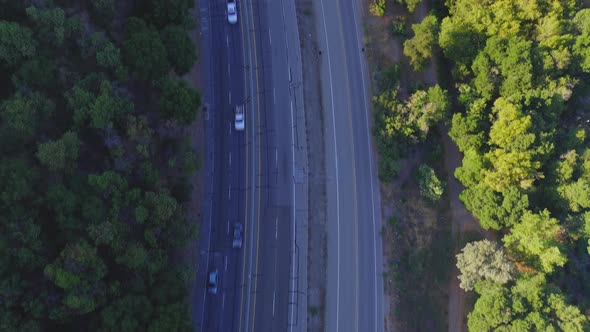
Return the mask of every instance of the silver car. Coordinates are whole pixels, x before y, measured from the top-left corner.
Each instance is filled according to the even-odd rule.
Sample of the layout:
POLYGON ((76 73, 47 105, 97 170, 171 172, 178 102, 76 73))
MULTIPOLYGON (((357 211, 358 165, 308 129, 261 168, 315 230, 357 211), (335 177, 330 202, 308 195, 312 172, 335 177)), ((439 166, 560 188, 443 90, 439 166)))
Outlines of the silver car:
POLYGON ((237 23, 237 6, 235 1, 229 1, 227 4, 227 9, 228 21, 230 24, 234 24, 237 23))
POLYGON ((238 223, 237 222, 234 226, 233 238, 232 247, 234 248, 238 248, 238 249, 242 247, 242 228, 243 230, 242 224, 238 223))
POLYGON ((244 107, 244 105, 237 105, 235 111, 235 129, 238 131, 243 131, 245 127, 244 107))

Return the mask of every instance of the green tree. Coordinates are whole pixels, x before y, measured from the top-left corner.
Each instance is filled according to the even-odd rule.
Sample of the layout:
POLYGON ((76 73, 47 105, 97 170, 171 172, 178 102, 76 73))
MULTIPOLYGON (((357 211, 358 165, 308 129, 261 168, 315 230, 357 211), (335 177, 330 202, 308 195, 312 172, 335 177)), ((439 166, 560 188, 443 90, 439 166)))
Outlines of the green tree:
POLYGON ((26 9, 27 15, 36 26, 41 38, 55 43, 56 46, 62 46, 66 37, 66 16, 64 10, 58 7, 45 9, 32 6, 26 9))
POLYGON ((194 330, 189 323, 187 305, 183 303, 176 303, 171 305, 159 306, 156 310, 155 316, 150 324, 147 331, 151 332, 174 331, 189 332, 194 330))
POLYGON ((48 167, 52 171, 57 171, 74 168, 78 158, 80 142, 76 133, 71 132, 67 132, 58 140, 39 144, 38 147, 37 156, 41 163, 48 167))
POLYGON ((482 119, 477 115, 470 113, 466 116, 460 113, 455 113, 452 118, 452 125, 449 131, 449 135, 457 145, 458 148, 461 152, 466 153, 471 150, 475 153, 482 148, 486 141, 485 138, 485 133, 481 125, 482 119))
POLYGON ((147 0, 147 13, 151 20, 157 25, 161 27, 170 24, 180 24, 185 23, 190 9, 194 7, 194 2, 190 0, 147 0))
POLYGON ((482 280, 488 280, 500 284, 505 284, 513 279, 516 271, 513 265, 497 244, 488 240, 483 240, 469 243, 462 249, 461 253, 456 255, 457 261, 457 267, 461 273, 458 277, 461 282, 460 287, 467 291, 473 290, 477 281, 482 280))
POLYGON ((519 259, 527 261, 535 267, 547 273, 553 272, 556 267, 560 267, 565 264, 566 259, 561 242, 561 229, 557 219, 550 217, 548 210, 544 210, 537 214, 534 214, 529 211, 525 212, 520 223, 513 226, 511 233, 505 236, 503 240, 507 248, 519 259))
POLYGON ((575 332, 585 331, 588 327, 588 319, 574 306, 566 303, 564 296, 558 292, 549 291, 545 276, 541 274, 530 277, 524 277, 517 279, 516 283, 509 289, 500 285, 487 281, 478 282, 475 289, 481 295, 476 302, 473 311, 468 316, 468 327, 470 331, 554 331, 559 330, 575 332))
POLYGON ((30 199, 36 187, 35 185, 40 175, 26 162, 28 161, 18 158, 4 158, 0 164, 0 182, 1 186, 0 197, 0 201, 4 209, 8 209, 10 206, 17 205, 21 200, 30 199))
POLYGON ((160 78, 166 74, 169 70, 169 64, 167 58, 166 49, 157 31, 152 27, 147 26, 145 22, 140 19, 132 17, 128 23, 128 35, 123 45, 124 53, 126 61, 134 72, 140 79, 147 80, 155 80, 160 78))
POLYGON ((573 47, 573 54, 576 58, 579 66, 581 70, 587 73, 590 72, 590 33, 586 33, 576 37, 575 43, 573 47))
POLYGON ((420 2, 422 0, 396 0, 397 2, 401 4, 405 4, 409 12, 412 13, 414 12, 417 6, 420 2))
POLYGON ((493 168, 484 171, 484 180, 489 187, 497 191, 502 192, 508 187, 516 185, 524 189, 530 189, 535 180, 543 177, 543 173, 537 172, 541 165, 539 161, 534 160, 534 151, 529 149, 535 140, 535 135, 529 132, 532 125, 531 117, 522 115, 516 106, 508 102, 504 98, 500 98, 494 103, 497 114, 497 118, 490 130, 490 142, 497 148, 486 154, 486 158, 493 168))
POLYGON ((584 209, 590 208, 590 183, 585 179, 578 179, 577 181, 558 187, 558 191, 562 198, 564 198, 569 205, 569 210, 573 212, 578 212, 584 209))
POLYGON ((107 68, 115 68, 121 65, 120 50, 114 45, 110 42, 108 42, 103 45, 101 49, 96 52, 96 58, 98 65, 107 68))
POLYGON ((419 168, 418 173, 418 179, 421 196, 432 202, 438 201, 444 192, 443 183, 437 178, 435 173, 433 169, 423 163, 419 168))
POLYGON ((22 96, 18 95, 11 99, 5 101, 2 105, 2 116, 3 120, 8 126, 8 127, 21 134, 28 137, 33 136, 37 130, 38 126, 38 118, 37 111, 32 101, 22 96))
POLYGON ((103 278, 106 274, 107 270, 106 266, 102 259, 97 255, 97 249, 91 246, 85 240, 74 244, 69 244, 62 250, 58 259, 44 268, 44 275, 63 291, 64 295, 62 302, 64 307, 76 314, 85 314, 94 310, 98 304, 104 300, 105 291, 103 278))
POLYGON ((182 75, 188 72, 192 67, 196 59, 195 46, 191 39, 184 28, 179 26, 170 25, 163 29, 161 33, 161 38, 166 48, 169 61, 178 75, 182 75))
POLYGON ((423 19, 421 23, 412 25, 412 29, 414 32, 414 37, 404 42, 404 54, 410 59, 410 63, 414 68, 416 70, 421 70, 424 66, 427 59, 433 56, 437 42, 437 38, 439 31, 439 24, 436 17, 430 13, 423 19))
POLYGON ((91 0, 91 4, 93 9, 95 10, 97 14, 106 18, 110 18, 114 15, 115 11, 115 9, 114 0, 91 0))
POLYGON ((152 314, 153 308, 149 298, 144 295, 128 295, 116 300, 110 305, 105 308, 101 311, 101 326, 99 330, 104 332, 111 331, 131 332, 145 329, 145 322, 147 322, 152 314))
POLYGON ((104 129, 112 126, 114 122, 120 118, 124 114, 132 112, 133 108, 132 104, 127 100, 115 94, 109 81, 103 80, 100 85, 100 89, 99 93, 90 109, 89 109, 92 127, 98 129, 104 129))
POLYGON ((12 82, 18 89, 27 90, 49 90, 53 89, 58 85, 56 73, 56 67, 54 62, 44 57, 36 57, 23 63, 17 71, 12 76, 12 82))
POLYGON ((0 60, 1 60, 9 65, 14 65, 27 58, 31 58, 36 52, 37 44, 33 37, 32 32, 30 29, 13 22, 8 22, 0 20, 0 60))
POLYGON ((453 17, 445 17, 442 21, 440 29, 440 33, 438 38, 438 42, 443 51, 445 56, 455 62, 461 69, 458 71, 465 73, 477 55, 480 50, 485 44, 485 38, 483 34, 477 31, 460 19, 456 19, 453 17))
POLYGON ((187 84, 184 80, 175 78, 168 78, 163 81, 161 88, 160 109, 165 118, 174 119, 180 124, 187 125, 194 121, 199 107, 200 107, 200 97, 199 93, 187 84))

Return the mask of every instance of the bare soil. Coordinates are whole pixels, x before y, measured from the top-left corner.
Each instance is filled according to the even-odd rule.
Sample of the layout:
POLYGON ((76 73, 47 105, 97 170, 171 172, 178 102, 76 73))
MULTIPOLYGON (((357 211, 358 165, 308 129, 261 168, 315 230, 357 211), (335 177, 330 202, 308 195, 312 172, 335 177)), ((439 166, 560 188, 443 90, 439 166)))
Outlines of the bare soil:
POLYGON ((308 176, 309 181, 308 204, 309 209, 307 270, 308 286, 307 293, 308 299, 308 320, 307 325, 309 331, 325 331, 326 285, 327 247, 326 210, 327 206, 326 193, 326 182, 324 148, 324 128, 323 110, 321 96, 319 50, 317 44, 313 0, 296 0, 297 17, 301 48, 303 79, 305 83, 303 88, 307 134, 307 139, 309 171, 308 176))

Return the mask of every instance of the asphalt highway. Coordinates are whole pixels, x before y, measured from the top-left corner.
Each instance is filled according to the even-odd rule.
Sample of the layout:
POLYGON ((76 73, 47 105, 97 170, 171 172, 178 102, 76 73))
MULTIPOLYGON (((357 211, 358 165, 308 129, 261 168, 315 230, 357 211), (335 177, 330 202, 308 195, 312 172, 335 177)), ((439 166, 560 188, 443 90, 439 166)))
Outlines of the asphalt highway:
POLYGON ((322 88, 324 107, 327 117, 325 132, 327 173, 329 180, 327 185, 328 203, 328 224, 327 313, 326 317, 327 331, 384 331, 382 242, 380 234, 381 224, 379 189, 370 128, 370 103, 367 68, 362 41, 359 4, 356 0, 318 0, 316 4, 318 40, 322 54, 322 88))
POLYGON ((204 220, 200 229, 201 245, 197 276, 200 283, 192 297, 192 315, 197 331, 287 331, 290 327, 302 325, 295 313, 307 308, 299 306, 295 290, 298 269, 294 268, 296 256, 293 246, 295 239, 295 151, 297 137, 294 127, 294 109, 298 102, 293 96, 293 81, 286 48, 285 21, 270 14, 283 4, 272 1, 244 0, 238 1, 238 24, 231 25, 227 21, 225 0, 201 0, 199 5, 202 39, 203 67, 207 69, 207 89, 205 93, 207 154, 205 160, 206 177, 205 188, 204 220), (244 104, 246 129, 240 133, 233 128, 233 110, 237 104, 244 104), (244 225, 242 249, 231 248, 233 228, 236 223, 244 225), (206 284, 208 273, 215 270, 219 272, 219 285, 217 294, 208 294, 206 284))

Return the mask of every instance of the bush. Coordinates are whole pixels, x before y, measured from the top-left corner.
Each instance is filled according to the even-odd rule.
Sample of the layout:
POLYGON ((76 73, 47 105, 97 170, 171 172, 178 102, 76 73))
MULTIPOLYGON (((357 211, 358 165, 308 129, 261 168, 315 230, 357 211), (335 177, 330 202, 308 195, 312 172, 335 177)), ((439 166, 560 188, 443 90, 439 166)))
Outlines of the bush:
POLYGON ((392 20, 391 27, 391 32, 393 36, 402 37, 406 37, 407 33, 405 23, 405 18, 401 16, 397 16, 392 20))
POLYGON ((375 16, 384 16, 386 7, 385 0, 375 0, 374 2, 370 4, 370 8, 369 9, 372 15, 373 14, 375 16))
POLYGON ((421 196, 431 202, 436 202, 441 198, 444 191, 443 184, 437 177, 433 169, 426 165, 422 164, 419 168, 418 175, 418 179, 420 191, 421 196))
POLYGON ((377 76, 378 86, 379 91, 381 92, 389 90, 395 88, 399 81, 400 75, 399 65, 397 63, 393 65, 385 68, 378 72, 377 76))

